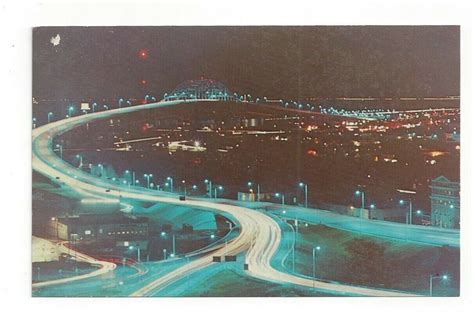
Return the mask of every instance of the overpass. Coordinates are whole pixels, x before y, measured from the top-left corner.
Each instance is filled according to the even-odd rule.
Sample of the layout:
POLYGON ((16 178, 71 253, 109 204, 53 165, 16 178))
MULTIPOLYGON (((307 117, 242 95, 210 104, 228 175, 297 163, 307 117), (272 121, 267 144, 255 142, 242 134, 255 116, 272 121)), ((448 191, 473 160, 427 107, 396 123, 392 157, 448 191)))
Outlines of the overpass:
POLYGON ((53 152, 52 143, 55 137, 84 124, 118 115, 144 110, 168 107, 184 103, 193 104, 217 101, 215 99, 185 100, 163 101, 142 105, 115 109, 63 119, 34 129, 32 133, 32 163, 33 169, 54 181, 72 188, 85 198, 119 199, 123 197, 129 199, 157 203, 163 203, 185 205, 192 207, 208 209, 234 218, 241 226, 240 234, 224 248, 217 249, 215 252, 206 254, 163 276, 149 283, 135 292, 132 296, 143 296, 151 293, 158 288, 192 273, 200 270, 212 264, 212 256, 235 255, 245 252, 245 261, 250 265, 247 273, 251 276, 261 279, 279 283, 290 283, 346 295, 389 296, 412 296, 413 294, 382 289, 365 288, 341 284, 331 283, 304 278, 284 273, 275 269, 271 266, 270 261, 278 249, 281 240, 282 234, 278 223, 265 214, 242 206, 216 202, 197 198, 180 201, 176 195, 133 187, 126 187, 117 183, 112 183, 83 172, 63 161, 53 152))

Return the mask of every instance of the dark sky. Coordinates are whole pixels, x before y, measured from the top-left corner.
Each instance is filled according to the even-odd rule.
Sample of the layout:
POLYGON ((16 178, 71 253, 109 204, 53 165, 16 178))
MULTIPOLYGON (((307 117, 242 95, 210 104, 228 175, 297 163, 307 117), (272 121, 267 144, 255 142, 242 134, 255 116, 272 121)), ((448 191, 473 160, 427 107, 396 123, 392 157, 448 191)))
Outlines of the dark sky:
POLYGON ((312 96, 330 97, 339 96, 432 96, 459 95, 460 75, 460 40, 459 27, 430 26, 426 27, 49 27, 35 28, 33 32, 33 96, 38 99, 90 99, 128 97, 133 98, 142 97, 146 94, 161 95, 183 81, 203 76, 221 81, 233 91, 268 97, 297 99, 312 96), (50 42, 50 38, 60 33, 61 41, 55 48, 50 42), (138 57, 139 49, 148 49, 148 58, 143 60, 138 57), (148 81, 144 86, 140 80, 148 81))

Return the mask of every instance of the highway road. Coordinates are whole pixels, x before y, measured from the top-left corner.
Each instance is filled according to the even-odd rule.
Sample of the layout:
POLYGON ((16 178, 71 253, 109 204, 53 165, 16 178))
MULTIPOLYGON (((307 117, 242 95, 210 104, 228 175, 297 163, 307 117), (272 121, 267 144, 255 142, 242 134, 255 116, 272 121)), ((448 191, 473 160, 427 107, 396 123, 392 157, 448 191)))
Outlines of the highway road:
POLYGON ((311 208, 306 208, 302 206, 284 205, 267 202, 246 202, 234 200, 216 199, 217 202, 241 206, 262 211, 266 213, 275 215, 286 221, 291 220, 297 220, 302 223, 319 224, 323 224, 335 228, 360 234, 373 236, 425 245, 436 246, 444 246, 444 245, 460 248, 460 230, 418 225, 408 225, 404 223, 385 221, 363 219, 356 217, 346 215, 342 215, 328 210, 311 208))
POLYGON ((286 219, 297 219, 301 221, 316 224, 320 223, 338 229, 374 236, 398 240, 425 245, 440 246, 446 245, 459 248, 460 246, 460 231, 453 229, 447 229, 435 227, 418 225, 410 225, 402 223, 363 219, 355 217, 341 215, 327 210, 313 209, 291 206, 272 205, 270 212, 286 219))
POLYGON ((58 242, 57 245, 59 251, 72 256, 78 261, 86 262, 94 266, 100 267, 98 269, 92 272, 86 274, 69 277, 47 281, 38 282, 33 284, 32 287, 34 289, 67 283, 69 282, 82 280, 106 274, 115 269, 116 265, 113 263, 98 260, 85 254, 76 251, 67 247, 68 242, 58 242))
MULTIPOLYGON (((291 283, 346 295, 379 296, 411 296, 415 294, 385 290, 364 288, 340 284, 334 284, 311 280, 284 273, 271 267, 270 260, 278 249, 281 238, 281 231, 278 223, 264 213, 240 206, 217 203, 203 199, 189 199, 185 201, 179 201, 176 195, 165 194, 155 191, 124 186, 113 182, 109 182, 81 171, 58 158, 52 149, 53 138, 80 125, 100 119, 109 118, 115 115, 142 110, 176 105, 184 101, 161 102, 111 110, 64 119, 34 129, 32 133, 32 161, 33 169, 54 181, 72 188, 85 197, 125 199, 131 199, 158 203, 179 204, 191 207, 209 209, 224 214, 229 214, 239 222, 240 227, 240 234, 226 245, 213 253, 207 254, 190 262, 151 282, 134 292, 131 296, 146 296, 174 281, 199 270, 211 264, 213 256, 233 255, 246 252, 245 259, 249 266, 248 274, 257 278, 280 283, 291 283)), ((186 101, 191 105, 192 101, 186 101)))
MULTIPOLYGON (((443 246, 445 245, 460 248, 460 231, 456 229, 448 229, 435 227, 401 223, 395 222, 363 219, 356 217, 346 215, 342 215, 328 210, 311 208, 305 208, 301 206, 284 205, 271 203, 256 203, 251 207, 263 209, 285 220, 294 220, 296 219, 302 223, 306 222, 312 224, 323 224, 337 229, 344 230, 356 233, 390 239, 431 246, 443 246)), ((233 203, 238 205, 238 202, 233 203)))

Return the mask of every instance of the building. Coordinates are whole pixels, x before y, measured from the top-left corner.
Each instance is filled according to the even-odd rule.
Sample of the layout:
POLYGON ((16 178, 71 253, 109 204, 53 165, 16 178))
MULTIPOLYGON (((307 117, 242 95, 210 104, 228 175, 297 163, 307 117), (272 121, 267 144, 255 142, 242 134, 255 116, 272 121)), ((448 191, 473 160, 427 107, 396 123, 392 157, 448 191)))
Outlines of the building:
MULTIPOLYGON (((242 201, 256 202, 259 198, 261 202, 277 202, 279 201, 281 197, 276 198, 274 193, 262 193, 258 194, 254 192, 238 192, 237 196, 237 200, 242 201)), ((290 201, 289 199, 288 202, 290 201)))
POLYGON ((435 226, 446 228, 454 228, 458 229, 460 225, 460 184, 457 182, 453 182, 442 175, 431 181, 431 224, 435 226))
POLYGON ((129 216, 119 213, 115 214, 99 215, 90 214, 71 217, 56 218, 56 217, 51 218, 49 228, 49 233, 59 239, 68 240, 75 244, 84 243, 101 243, 106 242, 118 246, 123 246, 128 243, 142 240, 147 242, 149 233, 149 220, 145 217, 139 217, 129 216))

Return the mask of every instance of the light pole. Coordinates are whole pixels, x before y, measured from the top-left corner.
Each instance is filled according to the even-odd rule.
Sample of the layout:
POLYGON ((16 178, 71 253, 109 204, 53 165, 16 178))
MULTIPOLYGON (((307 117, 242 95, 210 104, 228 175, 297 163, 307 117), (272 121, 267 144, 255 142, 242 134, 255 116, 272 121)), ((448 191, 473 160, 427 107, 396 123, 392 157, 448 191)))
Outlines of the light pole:
POLYGON ((150 189, 150 178, 154 177, 153 176, 152 174, 144 174, 144 176, 147 180, 147 188, 150 189))
MULTIPOLYGON (((229 236, 230 234, 231 233, 233 229, 233 225, 232 222, 228 221, 227 222, 229 226, 229 236)), ((225 241, 225 251, 224 256, 227 256, 227 238, 225 241)))
POLYGON ((167 254, 167 250, 165 249, 163 249, 163 256, 165 261, 167 259, 166 252, 167 254))
POLYGON ((72 116, 74 112, 74 106, 70 106, 68 109, 68 113, 69 117, 73 117, 72 116))
POLYGON ((280 198, 281 196, 281 204, 284 205, 285 205, 285 197, 283 193, 282 194, 278 193, 275 193, 275 197, 280 198))
POLYGON ((447 281, 449 279, 448 275, 438 275, 440 274, 432 275, 430 273, 430 296, 433 296, 433 280, 436 279, 441 279, 441 281, 447 281))
POLYGON ((79 158, 79 164, 78 168, 82 168, 83 164, 83 159, 82 155, 77 154, 76 157, 78 160, 79 158))
MULTIPOLYGON (((296 238, 296 229, 292 226, 294 225, 289 224, 290 228, 291 227, 293 234, 292 254, 292 269, 294 273, 295 271, 295 256, 296 238)), ((295 227, 297 226, 297 222, 295 219, 295 227)))
POLYGON ((92 105, 92 112, 94 113, 96 108, 98 105, 98 104, 94 102, 92 105))
POLYGON ((212 198, 212 182, 211 180, 205 179, 204 182, 208 185, 209 197, 212 198))
POLYGON ((98 164, 98 166, 100 169, 100 177, 103 177, 104 173, 103 175, 104 171, 104 168, 102 164, 98 164))
POLYGON ((424 221, 427 217, 430 222, 431 220, 431 219, 429 215, 425 215, 422 210, 416 210, 416 215, 420 217, 421 217, 422 222, 420 223, 423 224, 423 219, 424 221))
POLYGON ((362 218, 363 218, 363 211, 365 208, 365 192, 361 190, 357 190, 355 193, 356 196, 361 196, 361 205, 359 217, 362 218))
MULTIPOLYGON (((140 247, 141 246, 137 245, 137 261, 140 262, 140 247)), ((129 249, 132 250, 134 249, 134 246, 130 246, 129 249)))
MULTIPOLYGON (((407 224, 411 225, 412 223, 412 209, 413 209, 412 205, 412 201, 410 198, 409 202, 409 206, 407 214, 406 223, 407 224)), ((403 206, 405 203, 405 201, 400 199, 399 204, 403 206)))
POLYGON ((53 114, 52 112, 48 112, 47 116, 48 122, 49 123, 50 123, 52 118, 53 114))
POLYGON ((304 188, 305 200, 305 208, 308 208, 308 185, 302 182, 300 182, 299 185, 301 188, 304 188))
MULTIPOLYGON (((260 202, 260 186, 257 182, 256 186, 257 184, 257 201, 260 202)), ((247 184, 247 185, 249 188, 253 186, 253 183, 249 181, 247 184)))
POLYGON ((187 194, 186 181, 184 180, 182 180, 184 195, 185 197, 187 194))
POLYGON ((33 124, 33 129, 37 128, 36 127, 36 118, 34 117, 32 118, 33 124))
POLYGON ((171 182, 170 183, 170 190, 172 194, 173 192, 173 178, 171 177, 167 177, 167 181, 171 182))
POLYGON ((217 198, 218 196, 218 191, 223 191, 223 186, 217 186, 219 187, 215 187, 215 192, 214 197, 217 198))
POLYGON ((124 174, 124 178, 126 178, 126 182, 130 188, 130 184, 135 185, 134 183, 135 181, 135 172, 132 172, 132 177, 130 179, 130 174, 131 172, 129 170, 125 170, 124 174))
POLYGON ((173 258, 176 254, 176 238, 174 233, 172 236, 172 244, 173 252, 172 251, 173 258))
POLYGON ((371 204, 369 207, 369 210, 368 219, 371 219, 372 217, 371 213, 372 213, 371 211, 375 209, 376 209, 376 205, 375 204, 371 204))
POLYGON ((118 102, 119 109, 120 107, 121 109, 122 103, 124 100, 123 98, 122 98, 120 98, 118 102))
POLYGON ((312 267, 314 268, 312 268, 313 274, 313 289, 315 286, 315 278, 316 280, 315 273, 315 268, 316 252, 319 251, 320 251, 321 247, 319 246, 315 246, 317 247, 313 247, 312 255, 313 261, 312 267))

